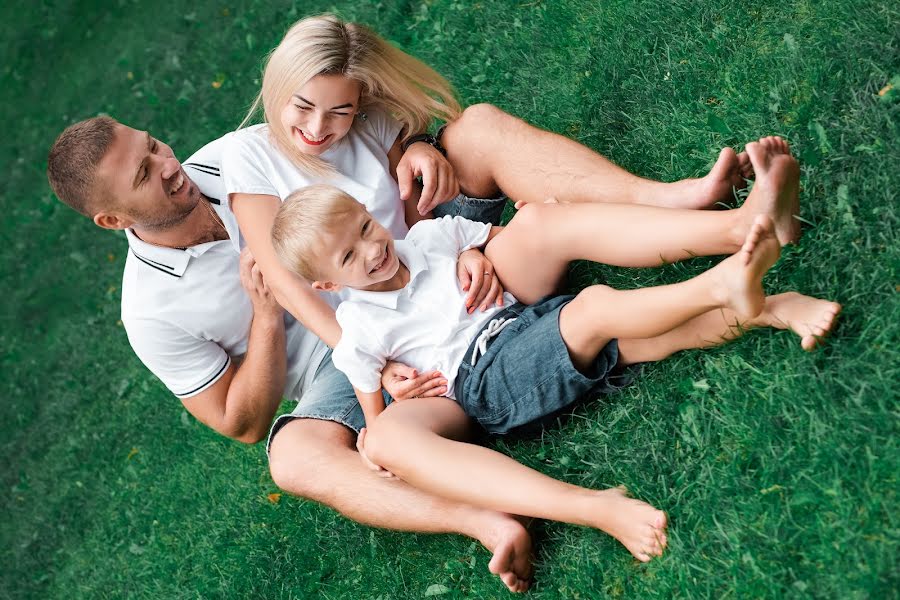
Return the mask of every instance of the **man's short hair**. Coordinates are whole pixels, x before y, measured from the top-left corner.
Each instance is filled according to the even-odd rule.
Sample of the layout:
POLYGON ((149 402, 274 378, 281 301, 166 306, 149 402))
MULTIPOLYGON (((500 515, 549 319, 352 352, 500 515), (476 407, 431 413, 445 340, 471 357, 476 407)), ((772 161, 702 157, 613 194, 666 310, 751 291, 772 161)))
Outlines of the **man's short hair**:
POLYGON ((325 184, 315 184, 298 190, 289 195, 278 210, 272 229, 272 243, 277 255, 285 267, 309 281, 318 280, 319 272, 316 264, 322 249, 321 244, 322 233, 339 229, 346 221, 346 215, 363 206, 356 199, 336 187, 325 184))
POLYGON ((97 180, 97 167, 107 152, 113 140, 117 121, 107 116, 98 116, 74 124, 66 128, 55 141, 49 152, 47 174, 52 189, 59 199, 78 212, 92 219, 99 200, 103 199, 105 192, 97 180))

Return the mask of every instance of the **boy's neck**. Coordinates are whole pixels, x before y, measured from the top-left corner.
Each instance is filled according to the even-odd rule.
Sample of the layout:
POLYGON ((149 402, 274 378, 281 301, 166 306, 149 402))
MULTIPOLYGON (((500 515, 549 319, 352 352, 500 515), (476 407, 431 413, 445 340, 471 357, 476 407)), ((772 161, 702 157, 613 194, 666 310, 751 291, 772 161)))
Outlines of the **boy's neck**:
POLYGON ((410 277, 410 272, 407 266, 400 259, 398 270, 390 279, 359 289, 372 292, 386 292, 397 291, 403 288, 409 283, 410 277))

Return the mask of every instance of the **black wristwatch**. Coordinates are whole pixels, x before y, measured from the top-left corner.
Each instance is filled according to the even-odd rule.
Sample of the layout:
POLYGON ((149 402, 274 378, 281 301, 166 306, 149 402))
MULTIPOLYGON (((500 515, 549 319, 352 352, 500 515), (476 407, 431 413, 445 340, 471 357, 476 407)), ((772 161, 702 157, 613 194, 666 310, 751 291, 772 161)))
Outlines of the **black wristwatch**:
POLYGON ((436 137, 429 134, 418 134, 420 135, 415 135, 401 143, 401 149, 405 152, 413 143, 422 142, 429 144, 441 153, 445 158, 447 155, 446 149, 444 148, 436 137))

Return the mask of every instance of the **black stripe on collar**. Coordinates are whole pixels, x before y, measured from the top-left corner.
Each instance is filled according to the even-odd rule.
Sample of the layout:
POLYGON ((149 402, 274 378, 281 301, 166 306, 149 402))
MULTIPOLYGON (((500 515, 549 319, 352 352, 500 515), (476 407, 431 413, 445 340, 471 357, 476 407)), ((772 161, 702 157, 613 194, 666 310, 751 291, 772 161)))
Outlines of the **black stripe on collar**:
POLYGON ((141 256, 132 249, 130 249, 133 255, 141 261, 151 267, 176 278, 180 278, 180 275, 178 275, 173 272, 174 268, 170 266, 160 263, 151 260, 141 256))
POLYGON ((206 168, 202 168, 199 166, 192 164, 185 165, 198 172, 217 177, 220 177, 220 173, 217 171, 209 170, 206 168))

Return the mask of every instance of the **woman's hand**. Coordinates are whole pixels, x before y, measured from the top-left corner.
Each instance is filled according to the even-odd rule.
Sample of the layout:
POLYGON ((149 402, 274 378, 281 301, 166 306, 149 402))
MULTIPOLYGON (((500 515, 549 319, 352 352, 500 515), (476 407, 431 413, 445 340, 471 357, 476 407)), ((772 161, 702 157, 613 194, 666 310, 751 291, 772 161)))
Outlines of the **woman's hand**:
POLYGON ((397 477, 394 474, 380 466, 372 462, 367 456, 365 452, 365 442, 367 430, 366 428, 362 428, 358 436, 356 446, 359 454, 364 464, 371 470, 376 472, 380 476, 387 479, 393 479, 397 477))
POLYGON ((436 206, 454 198, 460 193, 459 184, 453 168, 445 157, 435 147, 421 141, 410 145, 408 149, 404 152, 396 168, 396 175, 402 200, 407 201, 413 193, 416 177, 422 177, 423 187, 417 206, 419 214, 424 215, 429 212, 436 206))
POLYGON ((441 396, 447 392, 447 381, 439 370, 420 374, 413 368, 399 362, 389 361, 382 371, 382 385, 396 402, 416 398, 441 396))
POLYGON ((468 292, 466 298, 466 306, 470 315, 477 307, 482 311, 488 309, 493 304, 503 307, 503 290, 502 285, 494 273, 494 269, 492 264, 480 250, 474 248, 460 253, 457 265, 457 274, 462 290, 468 292))

